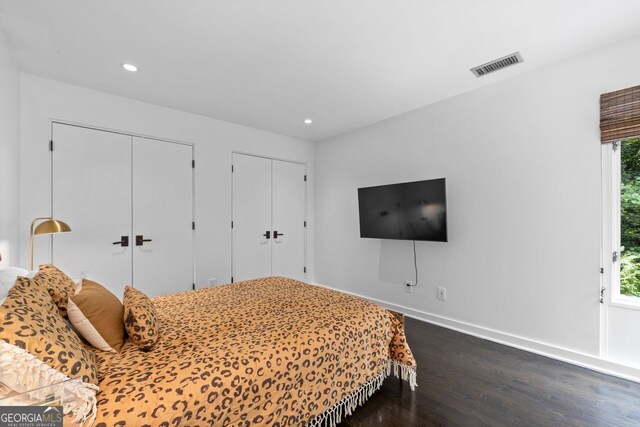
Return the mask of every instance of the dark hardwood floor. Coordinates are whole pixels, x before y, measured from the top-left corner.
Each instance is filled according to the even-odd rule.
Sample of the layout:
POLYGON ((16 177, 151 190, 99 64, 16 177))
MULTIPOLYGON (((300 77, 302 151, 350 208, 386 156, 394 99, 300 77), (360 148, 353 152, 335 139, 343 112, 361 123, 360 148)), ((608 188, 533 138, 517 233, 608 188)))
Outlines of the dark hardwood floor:
POLYGON ((392 376, 386 379, 381 389, 351 416, 344 419, 340 426, 346 427, 383 426, 640 426, 640 384, 598 373, 569 364, 484 340, 412 319, 407 318, 405 326, 408 340, 418 364, 417 380, 418 388, 412 393, 407 384, 392 376))

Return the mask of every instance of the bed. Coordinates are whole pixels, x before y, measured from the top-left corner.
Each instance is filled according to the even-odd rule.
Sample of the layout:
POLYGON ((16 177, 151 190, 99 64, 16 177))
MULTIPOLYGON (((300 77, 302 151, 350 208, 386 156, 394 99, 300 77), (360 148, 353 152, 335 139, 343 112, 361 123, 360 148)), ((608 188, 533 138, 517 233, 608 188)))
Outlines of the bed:
POLYGON ((404 336, 403 324, 391 312, 364 299, 282 277, 265 278, 149 299, 143 292, 127 285, 122 301, 101 285, 84 277, 79 284, 53 265, 43 264, 32 278, 11 272, 5 291, 0 298, 0 407, 20 399, 37 404, 62 398, 66 424, 97 426, 263 426, 335 426, 376 391, 391 372, 407 381, 412 390, 416 385, 416 364, 404 336))
POLYGON ((153 298, 160 324, 159 340, 151 351, 144 352, 127 341, 119 353, 104 353, 87 346, 95 355, 99 379, 94 426, 182 425, 189 426, 215 425, 226 426, 262 425, 279 426, 333 426, 367 399, 391 372, 407 381, 412 390, 416 385, 415 362, 406 341, 402 324, 387 310, 363 299, 286 278, 273 277, 153 298))

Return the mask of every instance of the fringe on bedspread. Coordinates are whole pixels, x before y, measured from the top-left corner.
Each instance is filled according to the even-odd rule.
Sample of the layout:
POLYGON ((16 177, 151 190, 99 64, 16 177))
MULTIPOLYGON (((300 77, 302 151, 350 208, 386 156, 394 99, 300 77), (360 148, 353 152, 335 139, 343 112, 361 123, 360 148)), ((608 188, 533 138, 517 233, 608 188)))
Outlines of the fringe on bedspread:
POLYGON ((416 368, 399 362, 394 360, 388 360, 386 369, 353 392, 346 396, 336 404, 323 413, 315 417, 307 425, 307 427, 335 427, 342 421, 343 417, 350 416, 358 406, 362 406, 373 393, 379 389, 386 378, 391 374, 392 370, 394 375, 402 380, 407 381, 412 391, 417 387, 416 378, 416 368))
MULTIPOLYGON (((5 374, 5 380, 10 383, 17 392, 27 392, 31 398, 44 399, 52 391, 44 387, 67 381, 68 377, 47 365, 26 351, 3 341, 0 341, 0 367, 5 374)), ((73 393, 78 399, 69 401, 63 398, 63 411, 65 415, 71 413, 75 416, 74 423, 91 426, 96 418, 96 392, 100 389, 95 385, 78 380, 64 383, 64 394, 73 393)))

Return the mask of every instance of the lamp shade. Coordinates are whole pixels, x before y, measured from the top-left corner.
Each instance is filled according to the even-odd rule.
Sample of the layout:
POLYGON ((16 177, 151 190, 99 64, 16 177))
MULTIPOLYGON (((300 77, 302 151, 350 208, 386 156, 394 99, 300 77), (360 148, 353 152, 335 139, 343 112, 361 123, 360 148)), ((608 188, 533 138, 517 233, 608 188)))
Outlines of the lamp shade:
POLYGON ((34 231, 34 235, 45 234, 49 234, 63 232, 68 232, 72 229, 65 223, 61 221, 52 219, 48 219, 37 226, 34 231))

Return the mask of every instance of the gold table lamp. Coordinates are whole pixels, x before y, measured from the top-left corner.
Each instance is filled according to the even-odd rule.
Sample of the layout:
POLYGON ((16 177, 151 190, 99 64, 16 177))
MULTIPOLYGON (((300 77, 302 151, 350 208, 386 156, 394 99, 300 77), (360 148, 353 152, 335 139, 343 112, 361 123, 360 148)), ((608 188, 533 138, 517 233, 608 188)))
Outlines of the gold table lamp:
POLYGON ((33 270, 33 241, 34 235, 46 234, 50 234, 62 232, 70 232, 71 228, 65 223, 61 221, 54 219, 50 217, 41 217, 33 220, 30 227, 30 270, 33 270), (44 220, 37 226, 34 231, 34 226, 36 222, 44 220))

